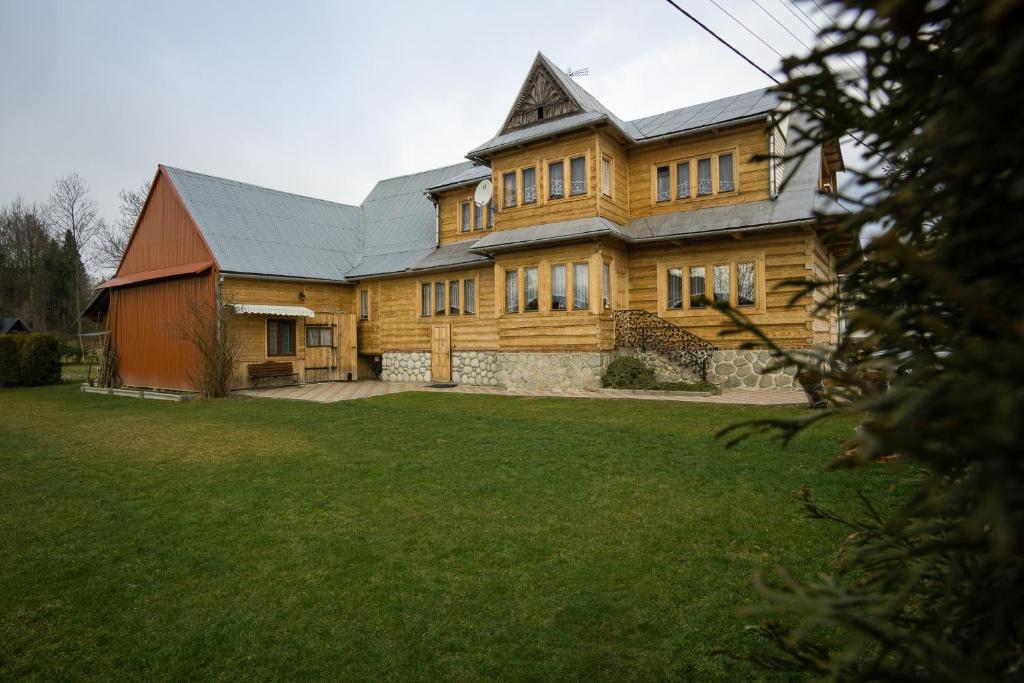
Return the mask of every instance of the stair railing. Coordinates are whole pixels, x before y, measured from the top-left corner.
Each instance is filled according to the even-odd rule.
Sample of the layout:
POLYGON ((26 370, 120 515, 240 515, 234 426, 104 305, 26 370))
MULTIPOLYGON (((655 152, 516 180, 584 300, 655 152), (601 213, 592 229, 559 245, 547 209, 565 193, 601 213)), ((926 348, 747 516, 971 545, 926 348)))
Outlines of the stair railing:
POLYGON ((661 354, 695 371, 706 383, 710 362, 717 348, 706 340, 652 313, 642 310, 620 310, 614 312, 615 336, 615 347, 636 347, 644 351, 651 350, 661 354))

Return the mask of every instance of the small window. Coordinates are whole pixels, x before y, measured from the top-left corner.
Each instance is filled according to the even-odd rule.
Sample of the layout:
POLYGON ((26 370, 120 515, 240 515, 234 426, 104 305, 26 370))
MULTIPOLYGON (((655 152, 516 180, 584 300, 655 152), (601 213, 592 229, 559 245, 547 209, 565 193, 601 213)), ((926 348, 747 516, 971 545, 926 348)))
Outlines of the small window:
POLYGON ((551 293, 552 297, 551 306, 552 310, 567 310, 567 269, 565 265, 556 265, 551 267, 551 293))
POLYGON ((460 314, 460 282, 457 280, 453 280, 449 282, 448 292, 449 294, 449 314, 456 315, 460 314))
POLYGON ((314 326, 308 325, 305 327, 306 333, 306 347, 329 347, 333 346, 333 329, 329 326, 314 326))
POLYGON ((445 292, 445 284, 442 280, 438 282, 435 282, 434 288, 435 292, 435 313, 438 315, 443 315, 446 309, 445 292))
POLYGON ((690 175, 690 164, 688 161, 677 164, 677 199, 689 198, 691 195, 690 184, 691 180, 690 175))
POLYGON ((751 262, 737 264, 737 305, 742 306, 754 306, 756 303, 755 264, 751 262))
POLYGON ((658 202, 667 201, 671 198, 670 193, 670 172, 668 166, 659 166, 656 171, 656 196, 658 202))
POLYGON ((368 320, 368 311, 369 307, 368 298, 368 290, 360 290, 359 311, 360 320, 368 320))
POLYGON ((267 356, 286 355, 295 355, 295 319, 276 320, 267 320, 267 356))
POLYGON ((603 309, 610 309, 610 264, 606 262, 603 263, 602 278, 602 305, 603 309))
POLYGON ((581 195, 586 193, 586 162, 585 157, 578 157, 570 159, 570 195, 581 195))
POLYGON ((474 203, 474 219, 473 226, 474 230, 482 230, 484 226, 483 210, 483 206, 474 203))
POLYGON ((539 106, 536 111, 537 119, 538 120, 543 120, 544 118, 544 108, 543 106, 539 106))
POLYGON ((531 167, 522 170, 523 184, 523 204, 532 204, 536 202, 537 197, 536 174, 536 169, 531 167))
POLYGON ((728 304, 730 301, 730 265, 715 265, 713 268, 713 289, 715 303, 722 304, 728 304))
POLYGON ((564 178, 564 165, 562 161, 549 163, 549 199, 555 199, 565 197, 564 178))
POLYGON ((519 313, 519 308, 518 275, 518 270, 507 270, 505 273, 505 308, 507 313, 519 313))
POLYGON ((475 314, 475 279, 467 279, 463 281, 464 293, 464 301, 463 314, 475 314))
POLYGON ((470 202, 463 202, 460 206, 460 227, 462 232, 468 232, 471 230, 470 215, 470 202))
POLYGON ((601 182, 602 194, 611 197, 611 177, 612 173, 611 168, 611 160, 607 157, 602 157, 602 173, 601 182))
POLYGON ((493 224, 495 209, 493 200, 487 204, 486 223, 486 227, 489 229, 493 228, 493 224))
POLYGON ((429 283, 421 283, 421 315, 428 318, 431 314, 432 294, 431 289, 432 285, 429 283))
POLYGON ((585 263, 577 263, 573 265, 573 310, 584 310, 589 308, 589 264, 585 263))
POLYGON ((683 274, 681 268, 670 268, 667 272, 667 308, 672 309, 683 309, 683 274))
POLYGON ((697 165, 698 177, 697 182, 698 196, 710 195, 712 192, 711 158, 699 159, 697 165))
POLYGON ((516 185, 516 172, 509 172, 504 174, 503 179, 503 206, 507 208, 517 206, 516 185))
POLYGON ((724 154, 719 156, 719 192, 725 192, 735 190, 733 166, 733 155, 731 154, 724 154))
POLYGON ((690 302, 690 308, 701 308, 706 307, 707 303, 706 294, 706 275, 704 266, 695 266, 689 268, 690 302))
POLYGON ((535 311, 539 310, 538 278, 538 269, 535 267, 529 267, 524 269, 524 311, 535 311))

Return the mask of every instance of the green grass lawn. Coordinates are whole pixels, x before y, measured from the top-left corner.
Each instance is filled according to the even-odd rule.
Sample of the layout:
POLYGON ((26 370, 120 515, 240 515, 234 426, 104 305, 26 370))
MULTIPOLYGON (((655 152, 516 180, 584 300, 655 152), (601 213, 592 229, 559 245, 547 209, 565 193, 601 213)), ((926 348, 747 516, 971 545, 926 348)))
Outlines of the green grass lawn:
POLYGON ((805 483, 841 509, 854 510, 856 486, 886 501, 899 474, 890 467, 830 474, 823 470, 853 425, 849 422, 820 426, 784 451, 762 438, 728 451, 712 437, 719 428, 746 418, 798 414, 801 408, 761 408, 644 401, 573 400, 414 393, 327 405, 261 399, 174 403, 80 394, 76 385, 0 391, 0 679, 254 679, 551 680, 588 679, 749 680, 759 672, 712 654, 716 646, 742 653, 757 643, 736 608, 759 602, 749 582, 756 571, 784 564, 801 577, 829 568, 843 529, 804 518, 791 494, 805 483))

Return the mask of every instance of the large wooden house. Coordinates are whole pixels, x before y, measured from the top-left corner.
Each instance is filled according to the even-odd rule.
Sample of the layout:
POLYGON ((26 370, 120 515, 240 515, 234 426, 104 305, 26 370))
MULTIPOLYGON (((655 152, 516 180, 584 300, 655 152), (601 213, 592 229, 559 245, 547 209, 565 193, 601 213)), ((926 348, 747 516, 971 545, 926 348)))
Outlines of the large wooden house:
POLYGON ((815 317, 809 297, 790 303, 794 289, 779 284, 797 277, 830 277, 836 262, 813 229, 815 212, 830 211, 842 161, 837 143, 811 150, 803 164, 783 164, 790 122, 797 115, 773 92, 755 91, 630 121, 619 118, 539 53, 496 136, 467 153, 464 163, 380 181, 360 205, 341 205, 161 165, 122 262, 91 311, 107 318, 124 385, 188 390, 197 360, 194 345, 181 337, 180 326, 196 303, 230 311, 230 331, 241 345, 235 385, 249 384, 248 367, 268 361, 287 361, 301 381, 341 380, 377 376, 386 381, 447 380, 467 384, 560 388, 597 386, 602 371, 617 354, 643 354, 665 376, 702 375, 719 384, 752 387, 792 386, 792 377, 784 371, 761 373, 768 353, 736 350, 744 335, 719 337, 726 320, 708 301, 727 301, 747 313, 784 347, 805 348, 835 342, 837 320, 815 317), (473 201, 485 179, 494 185, 490 203, 473 201))

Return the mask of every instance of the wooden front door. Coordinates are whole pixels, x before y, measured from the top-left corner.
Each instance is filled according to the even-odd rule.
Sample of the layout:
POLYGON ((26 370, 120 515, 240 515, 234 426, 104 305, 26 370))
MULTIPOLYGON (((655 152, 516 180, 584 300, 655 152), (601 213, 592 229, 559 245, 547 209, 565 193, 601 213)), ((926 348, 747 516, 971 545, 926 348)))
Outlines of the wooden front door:
POLYGON ((432 355, 431 372, 432 381, 451 382, 451 332, 450 323, 434 324, 431 329, 431 351, 432 355))

